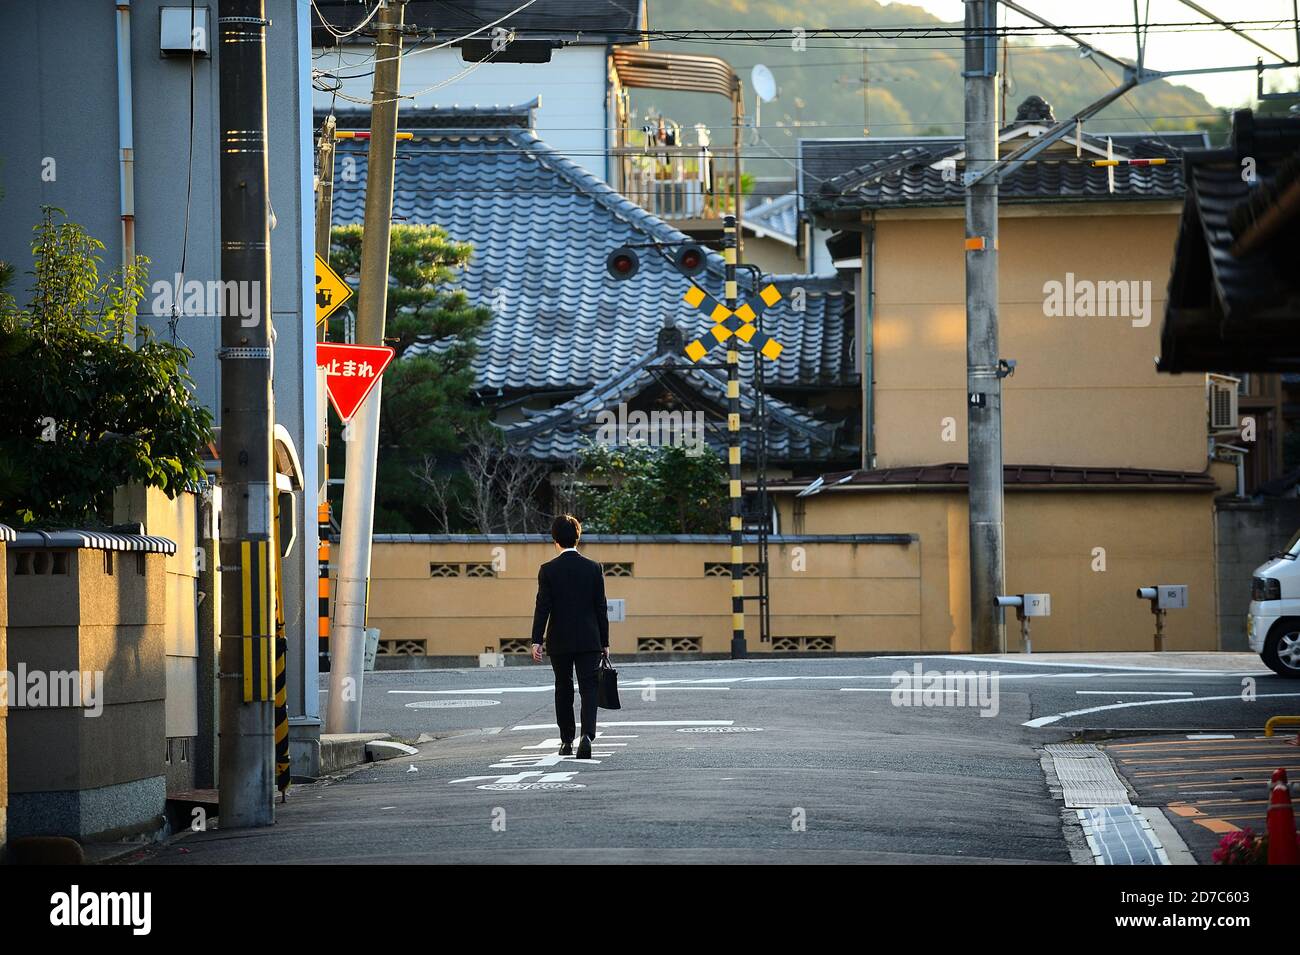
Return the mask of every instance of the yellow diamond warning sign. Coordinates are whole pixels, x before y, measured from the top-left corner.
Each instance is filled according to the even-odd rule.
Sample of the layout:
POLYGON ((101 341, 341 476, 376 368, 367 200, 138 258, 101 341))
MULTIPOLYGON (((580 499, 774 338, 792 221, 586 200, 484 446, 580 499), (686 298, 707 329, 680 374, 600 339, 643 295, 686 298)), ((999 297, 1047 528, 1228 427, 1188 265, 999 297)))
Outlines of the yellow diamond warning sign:
POLYGON ((315 262, 316 316, 317 325, 326 320, 332 313, 352 296, 352 290, 334 270, 317 254, 315 262))

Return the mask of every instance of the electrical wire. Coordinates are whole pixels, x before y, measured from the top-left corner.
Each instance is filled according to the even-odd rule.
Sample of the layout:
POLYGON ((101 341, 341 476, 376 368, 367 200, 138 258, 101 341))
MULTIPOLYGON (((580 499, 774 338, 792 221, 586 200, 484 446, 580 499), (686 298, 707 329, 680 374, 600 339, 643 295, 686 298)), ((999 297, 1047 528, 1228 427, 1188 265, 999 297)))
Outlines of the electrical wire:
POLYGON ((318 6, 316 0, 311 0, 311 5, 324 29, 328 32, 337 40, 342 40, 359 32, 373 19, 382 6, 382 2, 377 2, 369 15, 352 29, 344 33, 338 32, 335 28, 326 18, 318 6))

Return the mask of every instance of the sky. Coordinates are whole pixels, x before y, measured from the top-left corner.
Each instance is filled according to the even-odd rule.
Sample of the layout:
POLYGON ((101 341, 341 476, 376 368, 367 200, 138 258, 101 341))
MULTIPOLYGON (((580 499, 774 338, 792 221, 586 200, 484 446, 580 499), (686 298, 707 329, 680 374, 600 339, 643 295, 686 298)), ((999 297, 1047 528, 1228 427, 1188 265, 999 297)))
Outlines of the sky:
MULTIPOLYGON (((1151 32, 1147 50, 1146 66, 1157 71, 1226 66, 1252 65, 1261 55, 1266 63, 1279 61, 1248 41, 1217 27, 1200 32, 1151 32)), ((1291 21, 1294 14, 1293 0, 1196 0, 1197 5, 1227 21, 1286 20, 1246 32, 1293 63, 1297 58, 1296 36, 1291 21)), ((1134 0, 1018 0, 1020 5, 1061 26, 1112 23, 1133 24, 1134 0)), ((1216 107, 1248 106, 1255 96, 1256 76, 1254 69, 1239 73, 1189 75, 1170 79, 1198 90, 1216 107)), ((1145 19, 1152 23, 1212 22, 1178 0, 1138 0, 1145 19)), ((962 0, 907 0, 907 5, 918 6, 947 21, 961 21, 964 17, 962 0)), ((1135 57, 1135 37, 1129 34, 1094 38, 1094 46, 1108 53, 1132 61, 1135 57)), ((1265 89, 1296 90, 1300 79, 1300 70, 1286 69, 1265 72, 1265 89)), ((1005 11, 1006 23, 1025 26, 1029 21, 1012 11, 1005 11)), ((1038 38, 1032 42, 1059 44, 1059 39, 1038 38)))

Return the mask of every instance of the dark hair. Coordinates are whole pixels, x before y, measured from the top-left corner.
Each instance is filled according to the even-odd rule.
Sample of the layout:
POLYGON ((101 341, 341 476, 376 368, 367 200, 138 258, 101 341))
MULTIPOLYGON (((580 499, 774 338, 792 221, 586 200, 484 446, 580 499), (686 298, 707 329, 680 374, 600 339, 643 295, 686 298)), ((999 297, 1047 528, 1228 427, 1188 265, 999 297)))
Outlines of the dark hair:
POLYGON ((581 536, 582 530, 580 522, 571 514, 565 514, 556 517, 551 526, 551 536, 555 542, 564 548, 575 547, 581 536))

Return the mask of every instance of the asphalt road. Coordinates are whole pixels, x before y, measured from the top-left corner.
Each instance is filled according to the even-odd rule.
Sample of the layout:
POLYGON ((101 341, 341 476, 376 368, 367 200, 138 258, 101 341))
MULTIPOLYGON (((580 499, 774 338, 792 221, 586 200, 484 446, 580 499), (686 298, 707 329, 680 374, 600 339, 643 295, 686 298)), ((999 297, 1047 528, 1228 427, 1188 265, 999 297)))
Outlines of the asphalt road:
POLYGON ((193 833, 151 854, 149 861, 182 864, 265 861, 319 863, 598 861, 607 862, 943 862, 1070 863, 1059 803, 1051 798, 1040 763, 1040 747, 1089 728, 1137 734, 1150 729, 1257 730, 1276 712, 1300 712, 1300 683, 1278 679, 1247 655, 1168 656, 896 657, 726 661, 673 664, 619 664, 623 709, 602 712, 595 760, 558 758, 549 667, 527 665, 494 670, 389 671, 368 675, 364 691, 364 726, 417 744, 419 756, 367 765, 346 777, 294 788, 271 830, 193 833), (899 694, 900 672, 918 679, 921 694, 899 694), (933 683, 935 673, 975 674, 975 679, 933 683))

